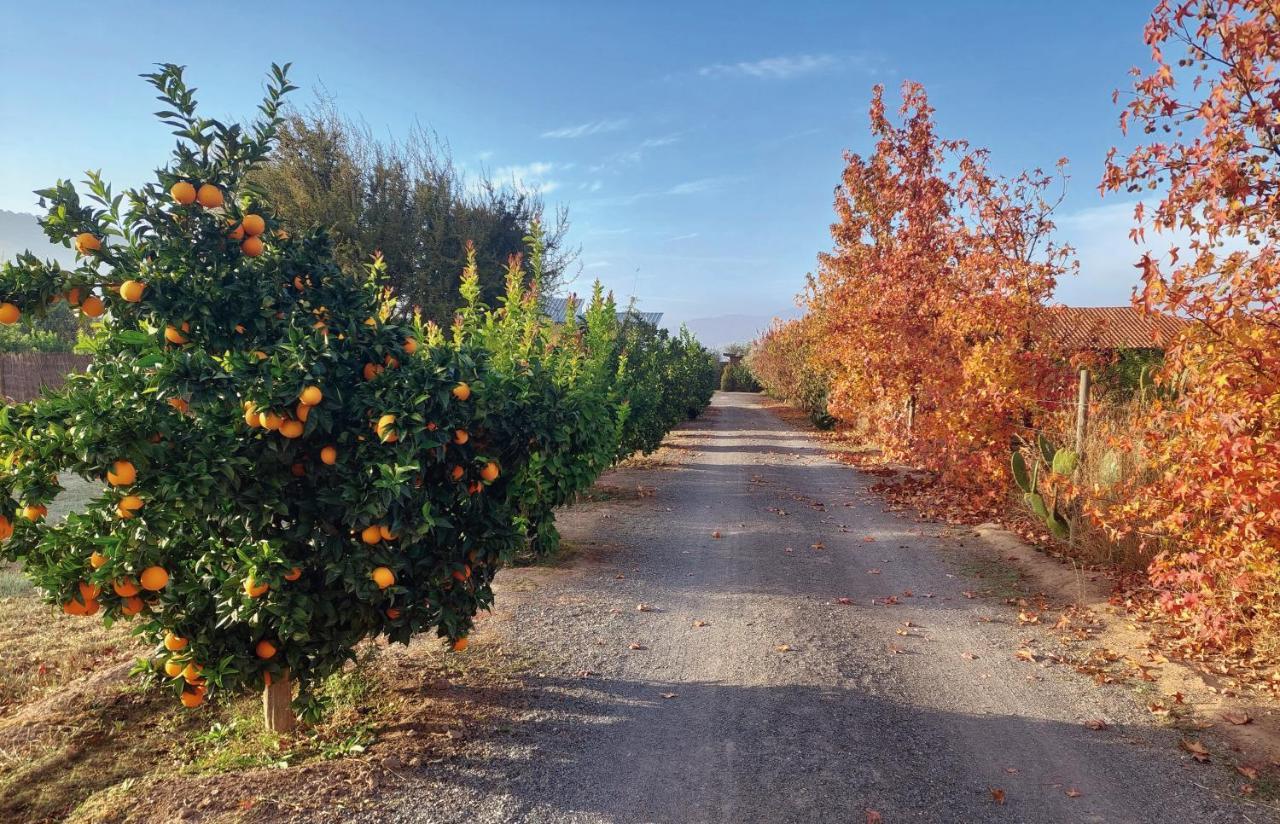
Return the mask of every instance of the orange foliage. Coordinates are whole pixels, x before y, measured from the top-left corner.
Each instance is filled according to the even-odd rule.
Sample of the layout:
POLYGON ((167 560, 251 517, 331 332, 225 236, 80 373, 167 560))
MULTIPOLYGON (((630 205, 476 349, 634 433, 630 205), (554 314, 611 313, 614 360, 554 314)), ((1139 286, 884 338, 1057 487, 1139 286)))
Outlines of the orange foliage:
POLYGON ((1150 141, 1121 158, 1111 151, 1102 185, 1103 192, 1163 191, 1155 208, 1136 207, 1134 241, 1145 242, 1147 228, 1189 233, 1189 250, 1173 250, 1166 262, 1147 253, 1141 260, 1142 282, 1134 301, 1149 310, 1173 312, 1197 321, 1169 350, 1161 378, 1165 391, 1145 417, 1145 445, 1158 472, 1133 485, 1122 504, 1102 508, 1096 515, 1115 535, 1136 534, 1159 552, 1150 570, 1165 609, 1183 621, 1195 640, 1226 647, 1251 647, 1280 614, 1280 241, 1275 230, 1280 221, 1280 8, 1262 0, 1206 0, 1194 3, 1159 3, 1144 31, 1154 65, 1145 73, 1135 69, 1134 94, 1120 118, 1123 130, 1136 129, 1150 141))
POLYGON ((832 228, 835 250, 820 256, 817 276, 810 276, 806 298, 809 315, 793 328, 781 327, 762 340, 754 364, 795 356, 766 351, 773 345, 785 342, 829 380, 828 409, 832 415, 863 430, 891 453, 938 472, 943 479, 985 505, 1008 497, 1010 447, 1045 398, 1063 396, 1065 362, 1047 339, 1044 312, 1058 276, 1070 268, 1070 250, 1053 244, 1051 213, 1061 198, 1050 192, 1065 182, 1062 160, 1054 173, 1032 172, 1007 180, 988 171, 986 152, 937 135, 923 86, 905 83, 899 126, 887 114, 880 86, 874 90, 870 116, 875 148, 867 158, 850 152, 835 203, 838 221, 832 228))

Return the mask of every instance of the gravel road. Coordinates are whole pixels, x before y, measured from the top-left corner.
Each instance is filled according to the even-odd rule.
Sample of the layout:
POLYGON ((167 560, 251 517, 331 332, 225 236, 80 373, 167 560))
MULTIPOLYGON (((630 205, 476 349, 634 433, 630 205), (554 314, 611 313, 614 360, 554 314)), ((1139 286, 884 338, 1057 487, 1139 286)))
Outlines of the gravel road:
POLYGON ((383 807, 391 821, 418 822, 864 822, 873 810, 886 822, 1203 822, 1273 820, 1260 808, 1241 805, 1228 766, 1195 764, 1178 746, 1179 733, 1160 726, 1131 691, 1100 686, 1069 668, 1017 660, 1014 653, 1045 630, 1018 625, 1016 609, 994 596, 970 597, 1000 577, 943 527, 890 512, 866 489, 873 479, 827 458, 819 444, 774 416, 756 395, 719 393, 708 415, 671 435, 666 466, 613 472, 604 482, 623 494, 573 508, 561 518, 566 540, 583 549, 568 567, 504 571, 496 612, 480 635, 537 655, 539 665, 527 676, 517 722, 481 741, 460 761, 425 767, 400 784, 383 807), (1083 722, 1105 718, 1108 728, 1095 732, 1083 722))

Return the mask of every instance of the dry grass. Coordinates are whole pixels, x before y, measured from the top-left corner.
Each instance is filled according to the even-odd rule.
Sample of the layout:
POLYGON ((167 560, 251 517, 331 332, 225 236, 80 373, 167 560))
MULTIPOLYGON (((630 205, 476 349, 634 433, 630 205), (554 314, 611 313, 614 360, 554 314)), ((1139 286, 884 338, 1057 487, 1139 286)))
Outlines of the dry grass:
MULTIPOLYGON (((1080 458, 1073 480, 1078 496, 1065 507, 1073 535, 1069 544, 1058 542, 1060 551, 1087 565, 1116 568, 1125 572, 1140 572, 1148 567, 1152 559, 1151 548, 1142 548, 1136 538, 1124 537, 1117 539, 1103 531, 1087 514, 1089 510, 1124 503, 1119 492, 1147 479, 1153 472, 1142 444, 1141 405, 1135 400, 1122 403, 1100 403, 1092 410, 1084 442, 1079 450, 1080 458), (1129 444, 1132 448, 1122 449, 1119 444, 1129 444)), ((1045 433, 1056 446, 1074 445, 1075 413, 1065 411, 1047 421, 1045 433)), ((1015 494, 1015 508, 1023 509, 1015 494)))

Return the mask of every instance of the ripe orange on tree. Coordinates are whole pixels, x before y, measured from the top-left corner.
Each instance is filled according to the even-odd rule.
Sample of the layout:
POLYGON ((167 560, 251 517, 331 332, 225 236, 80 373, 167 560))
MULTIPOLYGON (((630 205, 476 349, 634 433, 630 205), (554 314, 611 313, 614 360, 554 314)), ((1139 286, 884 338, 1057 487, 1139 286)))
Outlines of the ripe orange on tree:
POLYGON ((374 581, 380 589, 386 589, 396 583, 396 578, 393 572, 386 567, 377 567, 372 571, 371 576, 374 581))
POLYGON ((191 183, 187 181, 177 181, 170 189, 170 194, 174 201, 181 205, 187 206, 195 203, 197 196, 197 192, 195 186, 191 183))
POLYGON ((76 250, 79 254, 84 255, 101 250, 101 240, 94 233, 83 232, 75 236, 74 245, 76 250))
POLYGON ((105 311, 105 304, 101 298, 96 295, 90 295, 82 300, 79 305, 81 311, 86 317, 95 318, 102 316, 105 311))
POLYGON ((120 294, 121 298, 128 302, 136 303, 141 301, 146 287, 142 282, 135 280, 125 280, 120 287, 120 294))
POLYGON ((136 580, 132 578, 123 578, 113 582, 113 591, 119 596, 123 598, 135 596, 141 592, 140 586, 136 580))
POLYGON ((260 236, 265 230, 265 222, 261 215, 255 214, 246 214, 241 221, 245 233, 252 237, 260 236))
POLYGON ((135 516, 140 509, 144 506, 144 502, 141 497, 134 495, 126 495, 117 503, 117 514, 124 519, 129 519, 135 516))
POLYGON ((258 257, 264 252, 264 245, 262 241, 259 237, 251 235, 243 240, 240 247, 243 254, 249 257, 258 257))
POLYGON ((21 312, 17 306, 8 302, 4 302, 0 304, 0 323, 7 325, 11 325, 17 323, 21 317, 21 312))
POLYGON ((196 200, 202 207, 210 209, 221 207, 224 202, 224 197, 221 189, 210 183, 204 183, 197 190, 196 200))
POLYGON ((139 580, 143 588, 150 591, 158 591, 166 587, 169 581, 169 574, 167 570, 160 566, 153 565, 145 569, 140 576, 139 580))
POLYGON ((114 461, 106 476, 109 483, 114 486, 129 486, 135 483, 137 476, 136 469, 133 463, 126 459, 122 459, 114 461))

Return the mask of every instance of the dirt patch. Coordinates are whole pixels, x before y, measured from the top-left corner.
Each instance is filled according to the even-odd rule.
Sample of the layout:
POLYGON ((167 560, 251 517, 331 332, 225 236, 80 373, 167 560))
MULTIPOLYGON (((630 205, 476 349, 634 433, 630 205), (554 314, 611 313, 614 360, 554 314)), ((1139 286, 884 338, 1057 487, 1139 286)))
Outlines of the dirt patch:
MULTIPOLYGON (((107 630, 99 622, 57 614, 29 588, 0 602, 0 821, 17 824, 73 820, 85 822, 208 820, 277 821, 284 817, 348 816, 363 808, 374 788, 397 781, 397 771, 430 761, 452 758, 471 739, 496 726, 519 693, 518 673, 532 666, 528 658, 487 641, 482 628, 468 654, 445 653, 435 639, 423 638, 408 648, 369 642, 361 647, 361 661, 321 684, 314 697, 319 716, 293 736, 275 736, 262 731, 257 696, 224 697, 192 712, 177 707, 172 694, 129 674, 140 650, 123 622, 107 630)), ((550 569, 516 572, 532 582, 550 569)))
MULTIPOLYGON (((979 525, 973 532, 1000 561, 1011 565, 1024 577, 1028 585, 1058 610, 1058 639, 1069 652, 1064 661, 1092 673, 1099 683, 1124 685, 1143 693, 1150 712, 1191 735, 1205 735, 1217 741, 1216 751, 1229 753, 1229 759, 1241 767, 1242 780, 1257 782, 1257 774, 1280 765, 1280 708, 1268 695, 1250 692, 1228 672, 1213 673, 1204 662, 1186 662, 1170 659, 1152 634, 1116 599, 1113 579, 1061 558, 1047 556, 995 523, 979 525)), ((1274 797, 1278 788, 1265 786, 1261 789, 1274 797)))

